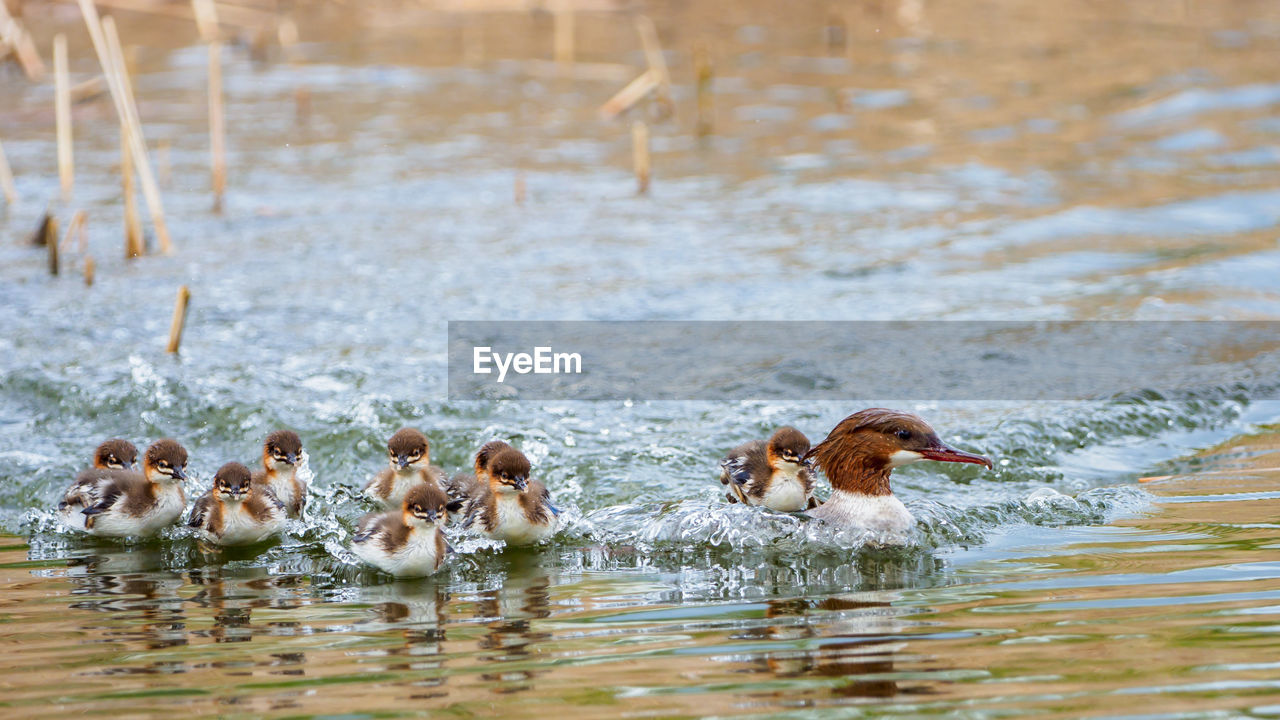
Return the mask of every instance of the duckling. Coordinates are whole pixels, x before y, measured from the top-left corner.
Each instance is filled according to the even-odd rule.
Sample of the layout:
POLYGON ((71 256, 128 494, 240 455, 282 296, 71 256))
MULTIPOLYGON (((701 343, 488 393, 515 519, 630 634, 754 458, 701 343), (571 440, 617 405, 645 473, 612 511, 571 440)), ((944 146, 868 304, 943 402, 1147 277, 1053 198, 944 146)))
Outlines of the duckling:
POLYGON ((71 529, 102 537, 144 537, 153 535, 179 518, 186 507, 182 481, 186 479, 185 468, 188 458, 186 450, 174 440, 165 438, 154 442, 145 452, 142 472, 111 468, 92 468, 79 474, 58 505, 58 513, 63 523, 71 529))
POLYGON ((299 517, 306 502, 306 484, 297 478, 297 465, 300 461, 303 449, 301 440, 297 434, 289 430, 277 430, 267 436, 263 445, 262 461, 263 469, 252 473, 252 482, 260 488, 271 492, 285 507, 289 517, 299 517))
POLYGON ((457 510, 461 505, 461 501, 450 501, 447 495, 436 485, 423 483, 414 486, 406 492, 400 509, 367 515, 359 521, 351 550, 363 561, 389 574, 399 577, 419 577, 429 575, 439 570, 451 549, 446 541, 442 528, 446 521, 448 512, 457 510))
POLYGON ((810 448, 810 442, 804 434, 792 427, 784 426, 776 430, 767 441, 755 440, 733 448, 721 463, 721 482, 731 490, 726 496, 730 503, 739 502, 750 505, 762 505, 778 511, 791 512, 817 507, 813 495, 814 481, 810 466, 803 459, 810 448))
POLYGON ((980 464, 990 469, 992 464, 989 458, 954 449, 943 443, 930 425, 914 414, 881 408, 871 408, 854 413, 837 424, 824 441, 813 447, 806 455, 806 459, 813 458, 832 483, 833 491, 829 499, 808 514, 836 525, 893 533, 904 533, 915 524, 914 518, 890 488, 890 474, 894 468, 924 460, 980 464))
POLYGON ((211 543, 224 546, 247 545, 261 542, 281 529, 287 518, 285 507, 274 495, 253 484, 251 474, 247 467, 237 462, 229 462, 222 466, 215 475, 212 488, 195 501, 187 525, 197 530, 203 539, 211 543))
POLYGON ((426 483, 435 485, 443 490, 446 479, 443 470, 430 464, 430 451, 428 438, 417 429, 403 428, 392 435, 388 442, 389 467, 382 470, 363 488, 363 495, 389 510, 400 506, 406 493, 413 487, 426 483))
POLYGON ((542 483, 528 479, 531 465, 524 454, 499 440, 484 445, 476 456, 477 476, 456 477, 457 483, 452 484, 455 493, 466 496, 464 528, 476 527, 484 536, 513 545, 522 545, 538 543, 552 536, 558 527, 559 510, 551 504, 549 492, 542 483))
POLYGON ((112 469, 131 470, 135 469, 138 452, 135 446, 127 440, 119 439, 110 439, 100 444, 95 451, 93 463, 93 467, 99 469, 112 469))

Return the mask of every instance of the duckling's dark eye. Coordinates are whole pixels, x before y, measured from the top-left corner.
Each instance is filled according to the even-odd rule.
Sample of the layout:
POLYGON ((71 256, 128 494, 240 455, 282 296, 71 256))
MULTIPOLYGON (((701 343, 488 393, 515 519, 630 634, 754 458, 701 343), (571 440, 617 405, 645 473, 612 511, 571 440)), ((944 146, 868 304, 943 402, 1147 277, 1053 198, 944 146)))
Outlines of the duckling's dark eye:
POLYGON ((907 440, 911 438, 912 434, 909 430, 902 429, 895 432, 897 437, 903 440, 907 440))
POLYGON ((168 468, 171 466, 169 462, 165 461, 162 460, 157 463, 158 468, 168 468))
POLYGON ((422 512, 422 507, 419 505, 415 505, 412 507, 412 511, 416 513, 422 512))

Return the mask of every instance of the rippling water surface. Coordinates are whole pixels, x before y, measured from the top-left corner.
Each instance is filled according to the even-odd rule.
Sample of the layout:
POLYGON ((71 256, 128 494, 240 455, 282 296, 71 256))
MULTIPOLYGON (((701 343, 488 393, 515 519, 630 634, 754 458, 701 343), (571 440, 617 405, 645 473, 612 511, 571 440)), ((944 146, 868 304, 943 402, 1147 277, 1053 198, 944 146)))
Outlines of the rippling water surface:
MULTIPOLYGON (((77 186, 59 218, 86 209, 95 284, 79 281, 85 254, 70 242, 57 279, 26 239, 57 194, 50 87, 0 72, 0 133, 23 201, 0 212, 0 412, 0 709, 14 717, 45 713, 393 716, 435 711, 462 716, 546 713, 577 716, 1138 715, 1280 715, 1280 406, 1276 378, 1068 403, 895 401, 895 390, 846 402, 446 402, 445 321, 463 319, 947 320, 951 319, 1188 320, 1280 318, 1280 14, 1273 3, 904 2, 643 4, 667 49, 675 116, 663 121, 645 104, 634 115, 652 121, 654 181, 650 197, 634 196, 629 120, 601 120, 597 107, 645 66, 630 14, 604 2, 576 15, 577 65, 554 65, 549 14, 333 4, 295 11, 302 42, 291 51, 232 43, 224 53, 231 176, 224 213, 209 212, 202 48, 190 23, 118 12, 150 144, 157 150, 175 253, 126 262, 121 253, 117 134, 109 101, 75 106, 77 186), (224 461, 254 459, 264 433, 284 425, 302 434, 313 479, 310 515, 267 548, 213 554, 177 529, 150 543, 91 542, 60 531, 48 510, 101 438, 177 436, 191 451, 192 495, 224 461), (453 471, 487 438, 505 437, 526 452, 566 513, 567 527, 548 547, 516 551, 457 537, 458 555, 438 578, 400 583, 358 567, 347 552, 358 487, 381 465, 386 436, 405 423, 428 431, 436 462, 453 471), (923 413, 950 443, 994 456, 996 467, 922 465, 898 471, 895 488, 921 522, 909 545, 893 549, 792 516, 723 504, 715 466, 723 450, 787 422, 817 439, 849 412, 876 403, 923 413), (713 67, 711 134, 697 135, 694 48, 704 47, 713 67), (163 353, 174 293, 184 283, 194 296, 180 356, 163 353)), ((73 82, 97 68, 72 6, 26 3, 26 18, 43 49, 56 31, 69 33, 73 82)))

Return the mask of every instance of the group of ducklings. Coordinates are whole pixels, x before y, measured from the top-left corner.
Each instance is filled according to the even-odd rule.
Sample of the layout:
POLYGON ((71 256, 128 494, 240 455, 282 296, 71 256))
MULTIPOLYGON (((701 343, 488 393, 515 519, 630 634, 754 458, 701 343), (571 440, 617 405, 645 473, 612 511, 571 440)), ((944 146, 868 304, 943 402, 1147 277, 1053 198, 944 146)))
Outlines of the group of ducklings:
MULTIPOLYGON (((484 536, 515 545, 537 543, 555 534, 560 511, 551 504, 547 488, 529 476, 531 466, 525 455, 499 439, 487 443, 476 453, 473 472, 461 472, 450 478, 430 462, 430 446, 425 434, 407 427, 393 434, 387 445, 389 465, 363 487, 362 495, 381 509, 359 519, 351 549, 363 562, 400 577, 427 575, 439 569, 450 550, 442 530, 454 516, 484 536)), ((149 445, 137 470, 137 449, 126 440, 107 440, 96 449, 92 467, 79 473, 57 507, 64 526, 99 537, 149 537, 178 521, 187 506, 182 482, 186 479, 187 451, 177 441, 166 438, 149 445)), ((306 504, 307 485, 297 474, 304 453, 300 437, 291 430, 279 430, 268 434, 262 448, 262 467, 254 472, 239 462, 227 462, 215 473, 211 488, 195 501, 185 523, 206 543, 221 546, 253 545, 278 533, 288 519, 301 516, 306 504)))
MULTIPOLYGON (((362 495, 383 510, 363 516, 357 523, 351 551, 368 564, 398 577, 424 576, 439 570, 450 550, 442 529, 457 516, 463 528, 515 546, 541 542, 556 533, 560 515, 544 485, 530 478, 530 462, 525 455, 500 439, 487 442, 475 453, 473 469, 449 476, 431 463, 428 437, 416 429, 402 428, 387 443, 388 465, 363 487, 362 495)), ((779 427, 768 440, 756 440, 732 449, 721 463, 720 481, 727 487, 727 500, 787 512, 805 511, 812 517, 832 525, 900 536, 914 526, 914 518, 890 488, 890 473, 897 467, 922 461, 978 464, 992 469, 991 459, 947 446, 924 420, 910 413, 871 407, 846 417, 816 446, 794 427, 779 427), (814 471, 820 467, 831 483, 831 494, 821 503, 814 495, 814 471)), ((161 439, 146 449, 141 472, 134 469, 138 451, 125 440, 109 440, 97 448, 93 467, 80 473, 57 508, 66 526, 95 536, 151 536, 178 520, 185 508, 186 450, 173 439, 161 439)), ((263 445, 261 470, 252 471, 236 461, 223 465, 214 476, 212 488, 196 500, 186 522, 204 541, 218 545, 246 545, 261 542, 279 531, 288 518, 302 515, 308 490, 297 471, 303 456, 302 440, 292 430, 270 432, 263 445)))

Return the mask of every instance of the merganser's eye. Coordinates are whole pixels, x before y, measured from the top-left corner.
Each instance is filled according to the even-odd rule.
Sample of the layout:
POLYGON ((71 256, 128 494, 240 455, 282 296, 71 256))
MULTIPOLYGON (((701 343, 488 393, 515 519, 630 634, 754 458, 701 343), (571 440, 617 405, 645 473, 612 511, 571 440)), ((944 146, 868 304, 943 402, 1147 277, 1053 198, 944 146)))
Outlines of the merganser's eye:
POLYGON ((895 433, 897 437, 903 440, 907 440, 911 438, 912 435, 910 430, 901 429, 903 430, 899 430, 895 433))
POLYGON ((157 467, 164 469, 167 469, 172 465, 167 461, 162 460, 157 463, 157 467))
POLYGON ((418 513, 422 512, 422 507, 419 505, 415 505, 411 508, 414 513, 418 513))

